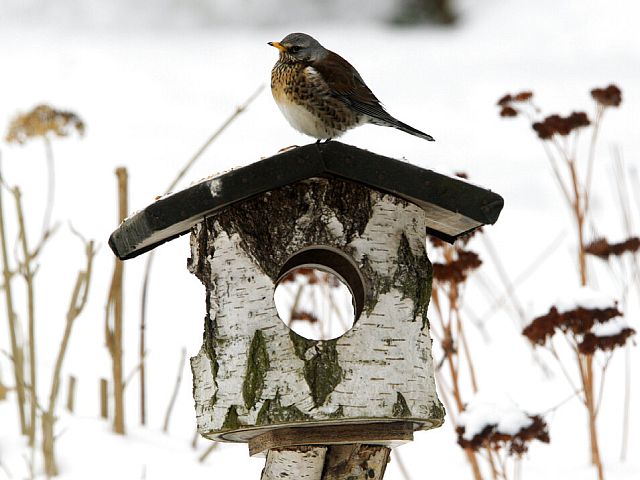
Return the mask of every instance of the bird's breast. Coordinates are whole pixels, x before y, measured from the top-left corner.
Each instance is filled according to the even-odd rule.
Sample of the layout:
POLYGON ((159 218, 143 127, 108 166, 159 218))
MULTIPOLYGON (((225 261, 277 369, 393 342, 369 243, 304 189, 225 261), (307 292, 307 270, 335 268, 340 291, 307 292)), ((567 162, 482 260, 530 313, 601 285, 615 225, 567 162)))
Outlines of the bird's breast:
POLYGON ((271 78, 271 87, 274 100, 287 120, 294 128, 303 133, 318 139, 335 138, 348 129, 359 124, 360 118, 345 104, 332 95, 326 83, 314 68, 303 64, 293 64, 278 62, 273 68, 271 78))

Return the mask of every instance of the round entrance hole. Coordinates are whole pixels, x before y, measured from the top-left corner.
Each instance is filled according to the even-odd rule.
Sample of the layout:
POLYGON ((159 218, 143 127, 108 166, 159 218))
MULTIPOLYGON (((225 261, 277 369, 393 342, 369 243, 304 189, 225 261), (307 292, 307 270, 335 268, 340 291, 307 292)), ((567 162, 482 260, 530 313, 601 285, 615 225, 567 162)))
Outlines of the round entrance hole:
POLYGON ((287 261, 281 270, 274 294, 274 299, 279 316, 286 325, 298 334, 308 339, 317 340, 327 340, 339 337, 351 329, 362 310, 364 301, 364 286, 359 272, 351 260, 341 252, 323 247, 314 247, 298 252, 287 261))

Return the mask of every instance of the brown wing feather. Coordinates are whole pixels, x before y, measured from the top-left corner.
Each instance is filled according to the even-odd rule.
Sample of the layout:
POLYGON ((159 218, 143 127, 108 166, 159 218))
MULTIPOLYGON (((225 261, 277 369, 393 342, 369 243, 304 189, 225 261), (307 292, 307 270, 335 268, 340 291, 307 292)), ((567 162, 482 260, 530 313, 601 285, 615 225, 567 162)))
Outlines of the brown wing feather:
POLYGON ((310 64, 318 73, 326 83, 332 95, 350 106, 353 111, 369 116, 371 123, 391 127, 433 142, 433 137, 398 120, 389 114, 382 106, 377 98, 366 85, 357 70, 347 61, 333 52, 329 51, 323 59, 310 64))
POLYGON ((320 74, 327 84, 333 95, 339 98, 353 107, 357 111, 378 118, 385 118, 389 115, 380 104, 380 102, 364 82, 362 78, 355 68, 346 60, 333 52, 329 51, 327 56, 321 60, 312 63, 311 66, 320 74))

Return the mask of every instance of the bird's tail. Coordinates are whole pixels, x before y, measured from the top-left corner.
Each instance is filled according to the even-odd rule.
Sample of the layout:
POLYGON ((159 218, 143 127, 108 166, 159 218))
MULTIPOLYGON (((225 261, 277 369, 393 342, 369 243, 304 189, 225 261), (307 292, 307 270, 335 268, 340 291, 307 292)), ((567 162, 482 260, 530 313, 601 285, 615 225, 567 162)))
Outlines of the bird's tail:
POLYGON ((389 126, 393 127, 402 131, 426 140, 431 141, 436 141, 431 135, 427 134, 400 121, 394 118, 392 122, 389 122, 389 126))
POLYGON ((427 134, 400 121, 388 114, 383 118, 378 117, 376 118, 371 118, 371 122, 379 125, 396 128, 404 132, 424 139, 430 141, 436 141, 431 135, 427 134))

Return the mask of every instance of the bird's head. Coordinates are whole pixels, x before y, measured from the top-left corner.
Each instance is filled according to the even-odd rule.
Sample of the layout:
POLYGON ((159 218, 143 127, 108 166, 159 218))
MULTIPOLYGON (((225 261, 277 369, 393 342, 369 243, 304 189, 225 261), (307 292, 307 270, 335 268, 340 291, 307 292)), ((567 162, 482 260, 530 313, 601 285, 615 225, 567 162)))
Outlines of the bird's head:
POLYGON ((303 33, 291 33, 285 37, 281 42, 268 42, 268 44, 278 49, 280 53, 280 58, 286 61, 307 63, 316 61, 321 59, 326 55, 327 51, 321 44, 312 37, 303 33))

